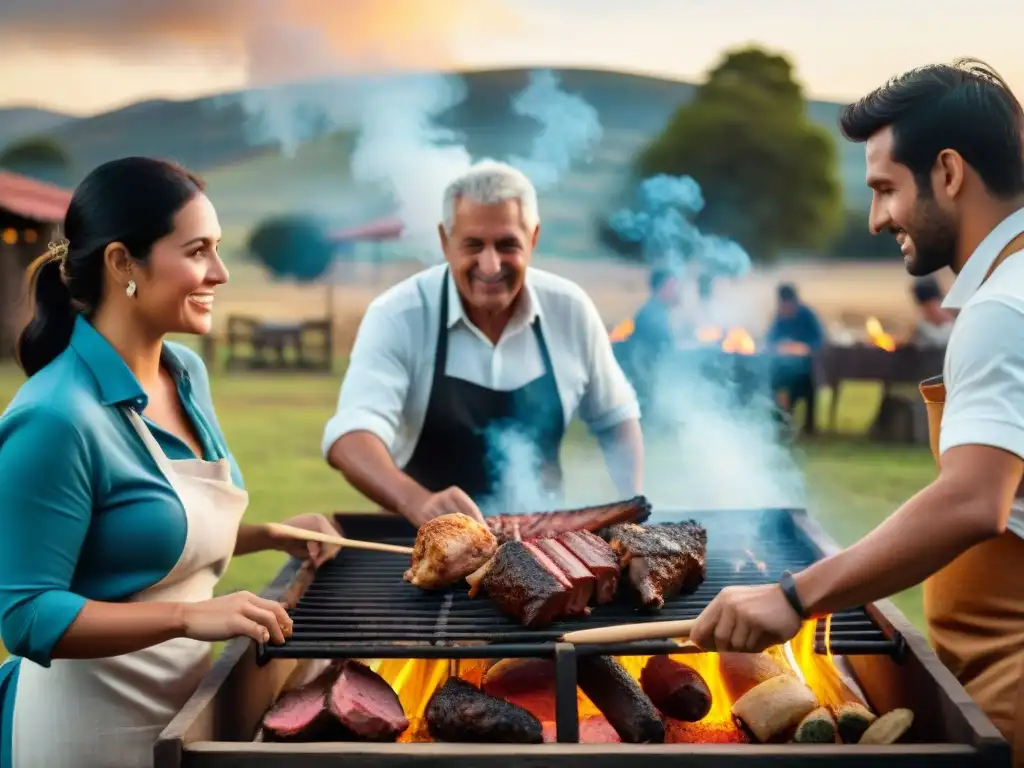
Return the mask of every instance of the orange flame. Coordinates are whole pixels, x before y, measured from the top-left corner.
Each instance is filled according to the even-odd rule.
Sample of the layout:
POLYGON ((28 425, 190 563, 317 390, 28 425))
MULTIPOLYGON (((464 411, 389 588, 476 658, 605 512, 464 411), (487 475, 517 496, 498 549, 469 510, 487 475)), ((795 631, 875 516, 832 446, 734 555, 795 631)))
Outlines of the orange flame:
POLYGON ((756 344, 753 338, 744 328, 738 327, 730 329, 722 343, 722 350, 731 354, 750 355, 756 353, 756 344))
MULTIPOLYGON (((423 742, 431 740, 425 724, 425 713, 432 693, 454 674, 480 687, 484 673, 492 662, 480 659, 459 660, 385 659, 365 662, 388 682, 398 694, 411 725, 399 740, 403 742, 423 742)), ((805 622, 798 634, 790 643, 765 651, 784 669, 789 669, 808 685, 823 706, 835 709, 844 703, 857 701, 865 704, 844 680, 833 659, 830 646, 831 616, 823 620, 827 654, 815 654, 814 647, 817 621, 805 622)), ((732 702, 720 666, 720 656, 715 653, 673 653, 672 658, 691 667, 703 677, 711 694, 712 704, 709 712, 699 723, 683 723, 667 719, 667 740, 671 743, 741 741, 746 738, 736 726, 731 713, 732 702)), ((529 709, 537 708, 536 714, 545 724, 545 733, 550 736, 555 730, 550 716, 554 706, 552 695, 539 692, 516 703, 529 709)), ((620 665, 638 681, 649 656, 616 657, 620 665)), ((580 721, 602 716, 596 706, 578 688, 577 705, 580 721)), ((761 565, 751 553, 747 553, 755 567, 761 565)))
POLYGON ((885 332, 883 327, 879 320, 873 316, 866 319, 865 328, 870 341, 875 346, 887 351, 892 352, 896 350, 895 340, 889 333, 885 332))
POLYGON ((609 334, 609 338, 612 343, 624 341, 632 335, 635 329, 635 325, 633 319, 626 319, 618 324, 609 334))

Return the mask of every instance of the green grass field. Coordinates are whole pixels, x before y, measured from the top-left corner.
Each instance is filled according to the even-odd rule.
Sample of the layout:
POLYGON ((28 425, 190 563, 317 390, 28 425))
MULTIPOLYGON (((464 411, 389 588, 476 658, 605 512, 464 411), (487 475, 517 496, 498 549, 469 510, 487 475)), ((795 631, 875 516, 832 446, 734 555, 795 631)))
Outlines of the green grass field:
MULTIPOLYGON (((323 462, 319 449, 323 425, 334 409, 340 376, 261 376, 214 374, 212 385, 220 422, 246 479, 251 501, 247 516, 249 522, 280 520, 303 512, 332 512, 338 510, 369 510, 374 508, 323 462)), ((878 447, 860 439, 877 406, 879 391, 871 385, 850 385, 844 393, 840 411, 840 436, 801 442, 797 452, 807 475, 809 506, 824 528, 842 544, 850 543, 871 529, 932 478, 935 469, 926 448, 878 447)), ((284 561, 282 554, 262 553, 235 559, 220 586, 221 593, 242 588, 258 592, 271 580, 284 561)), ((584 466, 591 456, 600 463, 594 443, 582 430, 575 429, 566 450, 582 461, 568 461, 567 483, 573 486, 572 466, 584 466)), ((915 589, 897 597, 896 603, 916 625, 921 626, 920 591, 915 589)), ((0 402, 6 404, 22 381, 19 370, 0 368, 0 402)), ((827 413, 828 394, 821 399, 820 413, 827 413)))

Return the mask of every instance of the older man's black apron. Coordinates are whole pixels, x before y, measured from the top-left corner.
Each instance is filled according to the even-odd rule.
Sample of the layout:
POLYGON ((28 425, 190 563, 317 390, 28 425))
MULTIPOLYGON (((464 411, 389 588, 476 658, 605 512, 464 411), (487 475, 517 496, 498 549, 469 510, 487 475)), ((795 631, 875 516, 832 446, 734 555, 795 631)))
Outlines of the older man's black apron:
POLYGON ((446 375, 448 340, 448 271, 442 283, 439 326, 432 387, 422 430, 414 452, 404 471, 429 491, 438 492, 452 486, 459 487, 479 504, 496 491, 504 464, 500 436, 512 433, 533 443, 540 461, 541 482, 547 491, 560 492, 562 477, 559 454, 564 432, 564 415, 550 355, 537 317, 531 325, 541 352, 545 372, 540 377, 515 390, 498 391, 446 375))

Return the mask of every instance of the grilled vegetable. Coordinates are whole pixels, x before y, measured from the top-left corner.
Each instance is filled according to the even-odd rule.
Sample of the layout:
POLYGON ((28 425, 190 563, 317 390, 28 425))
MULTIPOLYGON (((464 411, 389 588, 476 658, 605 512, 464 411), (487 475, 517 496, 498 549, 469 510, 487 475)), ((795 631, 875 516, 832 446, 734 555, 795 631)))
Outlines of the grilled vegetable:
POLYGON ((885 745, 895 743, 909 730, 913 722, 914 716, 911 710, 902 708, 893 710, 877 718, 864 733, 858 744, 885 745))
POLYGON ((743 722, 759 741, 766 742, 774 736, 798 724, 802 719, 819 706, 818 700, 811 690, 794 675, 784 674, 768 679, 751 689, 732 705, 732 714, 743 722))

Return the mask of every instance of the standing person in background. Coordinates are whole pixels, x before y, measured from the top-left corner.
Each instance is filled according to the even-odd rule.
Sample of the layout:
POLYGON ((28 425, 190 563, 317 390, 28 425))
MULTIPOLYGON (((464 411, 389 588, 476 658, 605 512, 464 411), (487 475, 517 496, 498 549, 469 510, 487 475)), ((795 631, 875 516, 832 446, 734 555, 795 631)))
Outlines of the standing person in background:
POLYGON ((814 434, 816 429, 816 391, 813 356, 825 343, 825 335, 819 319, 812 309, 800 301, 796 287, 789 283, 779 285, 777 291, 777 312, 767 334, 767 341, 770 349, 775 355, 772 368, 772 390, 779 406, 785 413, 790 413, 797 402, 803 399, 806 403, 805 434, 814 434))
MULTIPOLYGON (((126 158, 99 166, 74 190, 62 229, 69 240, 55 245, 37 264, 33 275, 34 315, 18 340, 18 359, 28 377, 0 419, 0 638, 12 655, 0 668, 0 768, 145 768, 152 765, 155 739, 190 697, 210 664, 210 642, 242 637, 282 644, 292 623, 281 604, 242 592, 215 598, 213 592, 232 556, 274 548, 321 562, 333 552, 273 538, 264 526, 241 523, 249 499, 215 416, 206 367, 193 351, 164 339, 168 333, 206 334, 211 328, 214 294, 229 276, 217 252, 222 229, 200 179, 171 164, 146 158, 126 158)), ((301 515, 288 523, 320 532, 335 531, 322 515, 301 515)))
POLYGON ((793 638, 804 619, 825 616, 888 597, 924 581, 924 611, 931 642, 940 658, 1012 745, 1014 766, 1024 766, 1024 501, 1021 497, 1024 462, 1024 110, 1003 79, 987 65, 972 59, 948 65, 934 65, 904 73, 845 110, 840 121, 843 134, 866 145, 867 183, 873 193, 869 222, 871 232, 894 234, 901 248, 908 273, 918 277, 949 267, 957 277, 942 306, 960 311, 948 344, 941 380, 922 383, 938 477, 862 540, 776 585, 724 589, 699 618, 691 638, 703 648, 750 652, 793 638))
POLYGON ((955 319, 954 313, 942 306, 943 295, 938 282, 934 277, 928 276, 913 281, 912 293, 918 309, 918 317, 910 343, 915 346, 926 348, 943 348, 947 345, 952 332, 955 319))
POLYGON ((634 329, 629 338, 616 344, 616 355, 636 393, 640 406, 645 434, 649 437, 651 431, 657 429, 657 407, 655 403, 655 392, 662 360, 676 348, 676 335, 672 314, 681 301, 682 284, 677 271, 667 267, 653 268, 649 278, 650 296, 634 316, 634 329))
POLYGON ((322 445, 324 456, 355 488, 386 510, 400 513, 417 527, 438 515, 460 512, 482 520, 480 506, 493 498, 501 487, 504 443, 509 436, 536 456, 541 466, 525 482, 541 478, 544 493, 559 496, 562 485, 560 451, 568 422, 578 413, 601 445, 611 477, 620 495, 633 496, 641 491, 643 450, 637 398, 615 359, 604 323, 592 301, 577 284, 530 266, 540 231, 536 191, 526 175, 503 163, 481 162, 453 181, 445 191, 438 233, 447 263, 429 268, 391 287, 371 303, 361 323, 341 389, 336 414, 326 423, 322 445))

